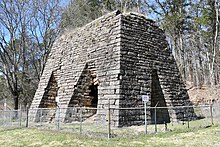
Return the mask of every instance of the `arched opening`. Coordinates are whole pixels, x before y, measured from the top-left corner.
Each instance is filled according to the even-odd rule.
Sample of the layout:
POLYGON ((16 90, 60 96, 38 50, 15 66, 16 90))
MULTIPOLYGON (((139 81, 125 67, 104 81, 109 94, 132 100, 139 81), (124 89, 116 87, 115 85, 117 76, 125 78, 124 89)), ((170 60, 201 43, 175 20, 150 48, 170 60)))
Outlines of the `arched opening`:
POLYGON ((153 70, 152 73, 151 91, 151 107, 153 107, 157 106, 158 109, 151 109, 151 122, 154 123, 156 118, 156 123, 160 123, 158 124, 165 123, 169 123, 170 121, 169 113, 167 108, 159 108, 162 107, 166 107, 166 103, 165 101, 164 94, 163 94, 159 79, 158 77, 157 70, 153 70), (156 117, 155 115, 156 113, 156 117))

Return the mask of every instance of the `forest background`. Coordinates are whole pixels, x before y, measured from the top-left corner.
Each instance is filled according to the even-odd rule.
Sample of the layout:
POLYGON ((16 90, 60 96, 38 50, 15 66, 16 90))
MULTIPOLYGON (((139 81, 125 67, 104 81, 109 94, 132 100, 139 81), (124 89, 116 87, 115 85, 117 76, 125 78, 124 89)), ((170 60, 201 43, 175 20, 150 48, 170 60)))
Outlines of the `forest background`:
POLYGON ((220 41, 219 34, 219 0, 1 0, 0 3, 0 102, 3 100, 12 101, 14 109, 18 109, 20 104, 25 107, 30 105, 33 98, 50 51, 54 42, 59 35, 66 31, 83 25, 105 14, 114 10, 119 10, 124 13, 132 11, 144 14, 148 18, 153 19, 165 32, 171 49, 176 60, 181 74, 184 81, 193 87, 202 88, 204 85, 209 87, 214 88, 220 84, 220 49, 219 45, 220 41))

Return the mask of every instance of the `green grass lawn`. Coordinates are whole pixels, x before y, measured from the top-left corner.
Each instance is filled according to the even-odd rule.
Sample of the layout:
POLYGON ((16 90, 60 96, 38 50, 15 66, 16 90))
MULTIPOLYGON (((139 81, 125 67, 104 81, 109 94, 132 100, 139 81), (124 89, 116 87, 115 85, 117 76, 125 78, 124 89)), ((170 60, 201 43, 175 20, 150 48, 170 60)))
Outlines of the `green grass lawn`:
POLYGON ((0 128, 0 146, 30 146, 60 146, 119 146, 159 146, 157 147, 166 146, 190 146, 188 147, 196 146, 200 147, 202 146, 206 147, 209 146, 213 146, 220 147, 220 127, 210 127, 208 128, 203 128, 190 130, 190 129, 162 133, 146 135, 142 135, 134 136, 131 138, 124 138, 118 139, 114 138, 109 140, 104 138, 104 139, 97 138, 93 137, 92 138, 72 133, 68 133, 56 131, 42 130, 21 128, 23 129, 10 129, 0 128))

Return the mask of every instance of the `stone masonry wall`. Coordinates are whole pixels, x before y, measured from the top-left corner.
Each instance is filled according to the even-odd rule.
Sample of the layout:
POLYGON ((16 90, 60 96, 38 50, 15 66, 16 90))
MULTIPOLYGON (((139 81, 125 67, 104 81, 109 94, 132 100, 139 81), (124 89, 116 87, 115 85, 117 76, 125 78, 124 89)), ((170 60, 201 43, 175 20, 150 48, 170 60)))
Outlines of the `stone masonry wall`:
MULTIPOLYGON (((50 82, 50 78, 54 73, 57 84, 54 92, 59 100, 59 105, 61 109, 61 115, 63 121, 70 122, 75 119, 71 117, 71 108, 65 109, 68 107, 89 106, 93 98, 88 94, 92 91, 89 87, 98 83, 98 101, 97 108, 107 108, 109 102, 111 108, 115 108, 112 112, 112 125, 119 126, 143 124, 144 116, 143 110, 118 110, 117 108, 134 107, 143 107, 141 96, 149 94, 151 99, 147 106, 154 106, 158 101, 158 106, 175 106, 190 105, 189 99, 174 59, 169 48, 163 31, 156 26, 154 22, 139 14, 130 13, 121 15, 119 11, 115 11, 97 19, 81 28, 74 29, 65 33, 55 41, 47 62, 32 104, 30 108, 35 108, 47 106, 49 104, 41 105, 43 103, 47 103, 45 96, 49 86, 54 84, 50 82)), ((182 113, 175 110, 168 110, 158 113, 162 117, 157 119, 163 122, 163 117, 167 118, 166 122, 169 122, 169 117, 176 119, 183 119, 182 113)), ((107 119, 107 110, 97 109, 97 120, 102 118, 107 119)), ((152 117, 153 111, 148 111, 148 120, 153 122, 152 117)), ((31 115, 36 116, 34 110, 31 115)))
MULTIPOLYGON (((118 75, 120 71, 120 14, 117 10, 100 18, 92 22, 81 28, 76 29, 65 33, 54 43, 52 50, 50 54, 44 71, 39 84, 38 88, 31 106, 31 108, 38 108, 44 94, 50 78, 52 72, 56 71, 57 75, 58 87, 57 97, 59 97, 61 112, 62 116, 61 117, 65 118, 66 113, 66 109, 61 109, 70 106, 81 106, 76 101, 80 97, 81 99, 85 99, 86 95, 82 89, 86 89, 84 85, 90 85, 85 83, 87 78, 82 79, 84 70, 91 70, 87 72, 93 72, 96 76, 99 82, 98 91, 98 108, 107 108, 109 99, 112 107, 119 107, 119 92, 120 84, 118 79, 118 75), (75 105, 69 103, 74 102, 75 99, 75 105), (81 93, 75 93, 80 91, 81 86, 81 93)), ((106 116, 106 111, 99 110, 97 114, 106 116)), ((114 114, 113 121, 117 122, 118 118, 118 114, 114 114)))
MULTIPOLYGON (((121 45, 121 56, 120 60, 121 64, 122 87, 121 92, 120 107, 143 107, 143 103, 141 97, 143 95, 150 95, 150 102, 147 102, 148 106, 154 107, 155 105, 151 105, 151 102, 156 99, 158 100, 158 107, 191 105, 188 95, 182 80, 175 61, 170 49, 169 48, 164 31, 159 28, 152 20, 149 20, 139 14, 132 13, 122 16, 121 37, 122 44, 121 45), (152 91, 153 86, 152 84, 156 79, 152 79, 153 70, 157 75, 159 80, 158 85, 156 90, 152 91), (164 100, 160 100, 163 96, 164 100), (162 95, 158 95, 159 92, 162 95)), ((120 125, 125 126, 123 125, 143 124, 144 116, 144 111, 132 111, 134 110, 125 112, 126 111, 120 111, 120 125)), ((168 114, 172 119, 179 119, 183 118, 182 112, 178 112, 173 110, 168 110, 170 114, 163 113, 165 114, 159 113, 166 116, 158 116, 161 117, 167 117, 168 114)), ((150 115, 155 114, 148 112, 148 119, 149 123, 152 120, 150 115)), ((166 118, 163 119, 166 121, 166 118)))

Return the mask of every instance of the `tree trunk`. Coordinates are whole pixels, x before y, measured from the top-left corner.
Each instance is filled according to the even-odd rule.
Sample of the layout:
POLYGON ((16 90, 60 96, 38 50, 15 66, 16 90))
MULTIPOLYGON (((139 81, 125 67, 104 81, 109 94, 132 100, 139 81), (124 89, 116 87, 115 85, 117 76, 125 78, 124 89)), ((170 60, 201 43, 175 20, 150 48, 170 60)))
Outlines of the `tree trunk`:
POLYGON ((19 97, 20 96, 16 95, 14 97, 14 110, 18 110, 19 106, 19 97))
POLYGON ((215 69, 215 65, 216 51, 217 47, 218 31, 219 21, 218 16, 219 18, 218 10, 219 12, 218 0, 215 0, 214 8, 215 8, 216 17, 215 24, 215 28, 213 46, 213 54, 212 59, 210 77, 211 75, 210 79, 211 77, 211 84, 212 86, 216 84, 216 80, 215 71, 216 71, 215 69))

